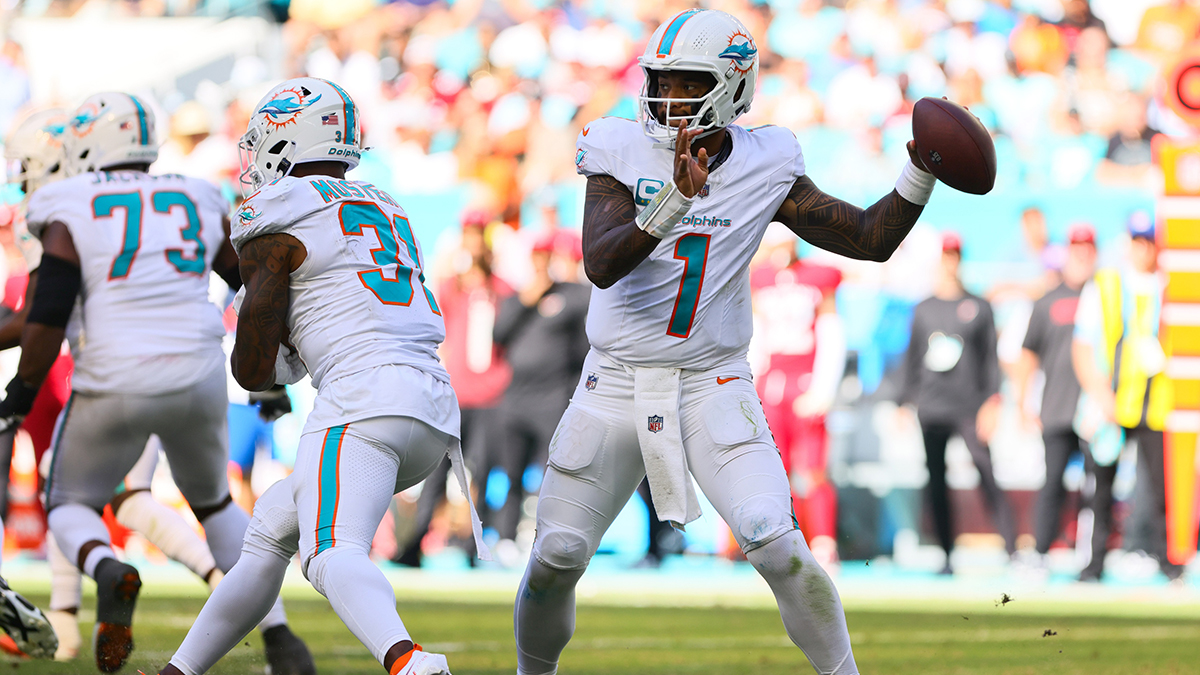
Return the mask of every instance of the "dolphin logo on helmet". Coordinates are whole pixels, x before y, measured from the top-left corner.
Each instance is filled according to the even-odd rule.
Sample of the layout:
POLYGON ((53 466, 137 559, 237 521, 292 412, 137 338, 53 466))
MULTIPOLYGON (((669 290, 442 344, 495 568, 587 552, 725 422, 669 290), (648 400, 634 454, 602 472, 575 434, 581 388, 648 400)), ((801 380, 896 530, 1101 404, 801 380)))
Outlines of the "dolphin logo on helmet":
POLYGON ((731 59, 739 70, 748 69, 752 61, 758 52, 752 40, 749 37, 736 32, 731 38, 731 44, 722 51, 717 57, 731 59), (740 37, 743 41, 737 42, 740 37))

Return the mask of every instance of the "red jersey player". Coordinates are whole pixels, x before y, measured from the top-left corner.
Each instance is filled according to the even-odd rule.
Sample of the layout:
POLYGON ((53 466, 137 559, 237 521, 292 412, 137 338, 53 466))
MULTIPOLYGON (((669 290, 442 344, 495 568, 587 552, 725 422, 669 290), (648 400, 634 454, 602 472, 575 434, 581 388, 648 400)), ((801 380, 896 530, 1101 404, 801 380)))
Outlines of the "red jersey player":
POLYGON ((835 291, 842 278, 839 270, 806 262, 797 258, 795 237, 781 225, 772 223, 763 239, 763 260, 750 271, 755 321, 755 349, 767 367, 758 377, 756 387, 764 405, 766 417, 791 482, 795 515, 816 559, 825 567, 836 564, 836 492, 827 479, 828 439, 825 418, 834 398, 844 370, 846 349, 844 333, 835 305, 835 291))

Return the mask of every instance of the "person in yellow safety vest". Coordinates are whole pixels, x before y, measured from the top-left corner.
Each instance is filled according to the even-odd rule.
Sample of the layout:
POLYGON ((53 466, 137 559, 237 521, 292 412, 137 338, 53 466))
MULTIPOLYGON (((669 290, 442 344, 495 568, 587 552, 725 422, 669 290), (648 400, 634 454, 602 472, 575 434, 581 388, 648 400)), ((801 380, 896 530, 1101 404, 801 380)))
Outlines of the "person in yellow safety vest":
MULTIPOLYGON (((1118 426, 1126 438, 1137 441, 1137 495, 1150 501, 1142 506, 1150 519, 1148 553, 1157 559, 1164 574, 1172 580, 1181 576, 1182 568, 1167 561, 1166 550, 1164 447, 1163 425, 1172 405, 1173 387, 1165 372, 1165 354, 1158 338, 1165 278, 1159 271, 1154 221, 1140 211, 1130 218, 1128 260, 1124 269, 1103 269, 1083 288, 1077 313, 1073 346, 1073 363, 1087 399, 1106 423, 1118 426)), ((1092 440, 1099 462, 1104 442, 1092 440)), ((1116 444, 1106 463, 1115 462, 1120 443, 1116 444)))

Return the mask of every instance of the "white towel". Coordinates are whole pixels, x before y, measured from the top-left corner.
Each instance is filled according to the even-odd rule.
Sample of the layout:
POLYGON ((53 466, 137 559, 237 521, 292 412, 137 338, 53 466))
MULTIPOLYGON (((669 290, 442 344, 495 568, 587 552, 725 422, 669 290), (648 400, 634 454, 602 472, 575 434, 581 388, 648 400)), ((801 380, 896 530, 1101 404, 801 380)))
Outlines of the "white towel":
POLYGON ((634 412, 639 441, 654 506, 660 519, 683 531, 686 524, 698 518, 701 513, 688 469, 683 445, 679 409, 680 370, 673 368, 636 368, 634 374, 634 412))
POLYGON ((482 539, 482 525, 472 500, 464 466, 464 460, 460 442, 456 438, 448 452, 452 469, 463 495, 467 501, 471 519, 473 535, 477 549, 478 558, 485 561, 489 561, 493 559, 489 549, 482 539))

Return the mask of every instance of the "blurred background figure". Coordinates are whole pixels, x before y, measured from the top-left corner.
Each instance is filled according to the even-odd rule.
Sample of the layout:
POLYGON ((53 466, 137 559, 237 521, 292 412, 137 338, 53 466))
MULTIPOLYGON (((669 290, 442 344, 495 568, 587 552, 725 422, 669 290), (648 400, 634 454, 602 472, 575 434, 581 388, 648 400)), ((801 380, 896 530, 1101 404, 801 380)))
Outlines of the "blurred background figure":
POLYGON ((995 479, 989 441, 996 428, 1000 406, 1000 376, 996 346, 996 332, 991 307, 985 300, 966 291, 959 276, 962 248, 961 236, 951 232, 943 235, 940 273, 933 295, 916 306, 913 316, 911 338, 904 364, 903 387, 899 402, 902 406, 915 405, 923 439, 929 473, 928 494, 938 540, 947 556, 942 574, 953 574, 950 556, 955 538, 953 513, 946 481, 946 446, 952 436, 961 436, 980 475, 980 485, 986 505, 1010 555, 1015 552, 1016 527, 1011 505, 995 479))
MULTIPOLYGON (((1090 489, 1089 512, 1094 515, 1090 561, 1102 567, 1111 520, 1114 466, 1099 466, 1073 427, 1081 390, 1070 359, 1075 316, 1081 290, 1094 274, 1096 257, 1096 238, 1094 229, 1087 223, 1077 223, 1069 229, 1066 261, 1062 270, 1062 282, 1034 303, 1013 380, 1013 393, 1025 425, 1040 428, 1044 444, 1046 476, 1035 506, 1035 557, 1029 562, 1041 573, 1049 570, 1046 556, 1060 532, 1066 491, 1063 480, 1068 462, 1076 453, 1083 452, 1090 489), (1027 400, 1035 374, 1039 368, 1044 375, 1039 419, 1031 419, 1026 415, 1023 403, 1027 400)), ((1089 565, 1083 576, 1089 579, 1099 579, 1099 569, 1089 565)), ((1077 529, 1076 538, 1082 542, 1086 540, 1077 529)))
MULTIPOLYGON (((1081 385, 1102 424, 1119 426, 1124 438, 1136 442, 1137 456, 1138 508, 1125 535, 1155 559, 1168 579, 1177 579, 1182 573, 1182 567, 1169 562, 1166 555, 1166 515, 1163 428, 1172 404, 1173 384, 1164 370, 1167 361, 1158 336, 1166 276, 1159 269, 1155 222, 1146 214, 1137 211, 1130 219, 1128 253, 1120 268, 1102 268, 1082 290, 1075 322, 1073 364, 1081 385)), ((1122 443, 1114 443, 1117 454, 1122 443)))
POLYGON ((846 343, 843 325, 836 311, 836 290, 843 275, 836 269, 803 261, 797 255, 798 237, 780 223, 770 224, 750 275, 755 322, 755 357, 764 366, 756 376, 756 388, 762 400, 767 419, 791 481, 795 515, 817 561, 828 569, 837 564, 837 493, 828 476, 829 441, 825 417, 833 403, 846 366, 846 343))
MULTIPOLYGON (((494 223, 491 214, 482 210, 470 210, 462 215, 461 245, 452 258, 454 275, 439 284, 436 296, 446 327, 446 340, 442 343, 439 354, 451 378, 461 409, 461 440, 477 507, 486 526, 492 526, 496 515, 484 506, 486 502, 477 496, 484 494, 487 476, 500 459, 498 455, 504 427, 499 406, 512 377, 511 369, 493 338, 499 305, 513 293, 510 286, 494 274, 488 227, 494 223)), ((408 541, 401 542, 393 562, 419 568, 422 555, 421 543, 427 533, 436 508, 447 494, 446 485, 450 464, 448 458, 424 482, 419 500, 415 528, 408 541)), ((474 545, 468 531, 465 542, 469 560, 474 564, 474 545)))
POLYGON ((500 407, 502 433, 493 446, 496 466, 504 473, 507 490, 503 500, 496 498, 492 524, 500 538, 494 549, 500 563, 506 566, 520 565, 532 544, 533 532, 528 529, 519 549, 516 542, 526 494, 536 493, 544 471, 549 445, 559 420, 580 377, 582 365, 589 348, 585 328, 590 290, 575 281, 582 252, 578 236, 563 230, 550 229, 535 241, 531 255, 532 276, 522 289, 502 300, 495 320, 494 341, 502 350, 513 375, 500 407), (569 279, 556 275, 561 269, 569 279))

